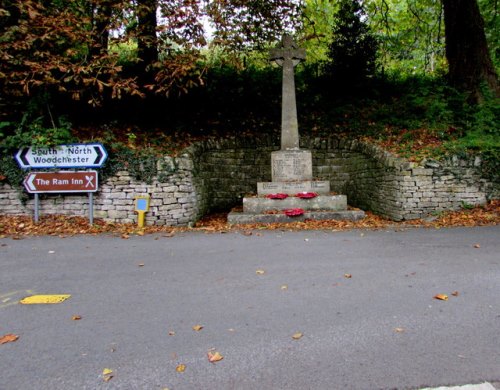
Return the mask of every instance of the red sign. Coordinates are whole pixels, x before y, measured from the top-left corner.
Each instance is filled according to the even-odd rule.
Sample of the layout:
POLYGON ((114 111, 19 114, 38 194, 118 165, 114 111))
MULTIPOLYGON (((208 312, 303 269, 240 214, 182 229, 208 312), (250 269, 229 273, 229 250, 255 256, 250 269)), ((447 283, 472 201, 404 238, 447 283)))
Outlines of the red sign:
POLYGON ((64 192, 68 193, 91 192, 96 192, 98 188, 98 175, 97 171, 77 171, 73 172, 69 171, 59 171, 57 172, 31 172, 25 179, 23 183, 26 190, 30 193, 60 193, 64 192))

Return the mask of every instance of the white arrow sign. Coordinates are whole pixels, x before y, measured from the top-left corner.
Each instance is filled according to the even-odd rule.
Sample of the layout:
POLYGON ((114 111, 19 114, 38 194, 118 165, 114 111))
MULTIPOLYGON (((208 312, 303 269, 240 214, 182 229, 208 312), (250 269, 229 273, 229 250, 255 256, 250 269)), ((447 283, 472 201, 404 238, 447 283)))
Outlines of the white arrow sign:
POLYGON ((15 158, 20 167, 25 169, 28 168, 90 168, 101 167, 106 160, 108 156, 107 152, 103 145, 98 143, 90 144, 77 144, 61 145, 53 147, 36 147, 22 148, 16 153, 15 158))

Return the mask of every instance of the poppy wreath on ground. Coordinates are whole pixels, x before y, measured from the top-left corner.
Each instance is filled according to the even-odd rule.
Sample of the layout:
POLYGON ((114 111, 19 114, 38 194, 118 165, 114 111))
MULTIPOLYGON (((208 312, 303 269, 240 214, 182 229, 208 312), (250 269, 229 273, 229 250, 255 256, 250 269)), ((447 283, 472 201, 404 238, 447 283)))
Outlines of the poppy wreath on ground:
POLYGON ((268 194, 266 197, 266 198, 271 199, 285 199, 289 196, 287 194, 281 193, 277 193, 275 194, 268 194))
POLYGON ((304 210, 300 208, 295 208, 291 209, 287 209, 283 211, 285 215, 289 216, 290 217, 303 215, 304 214, 304 210))
POLYGON ((294 196, 303 199, 309 199, 314 198, 318 196, 318 194, 314 192, 302 192, 298 193, 294 196))

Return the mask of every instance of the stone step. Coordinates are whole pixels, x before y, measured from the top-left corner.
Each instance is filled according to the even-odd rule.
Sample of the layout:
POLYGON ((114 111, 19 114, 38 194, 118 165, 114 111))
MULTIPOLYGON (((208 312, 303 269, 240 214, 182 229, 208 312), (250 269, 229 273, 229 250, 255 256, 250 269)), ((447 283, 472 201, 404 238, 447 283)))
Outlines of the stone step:
POLYGON ((308 199, 304 199, 296 197, 290 197, 283 199, 270 199, 263 197, 245 197, 243 200, 243 213, 262 213, 268 210, 282 210, 294 208, 300 208, 304 210, 315 210, 336 211, 347 210, 347 197, 344 195, 333 195, 329 196, 325 195, 321 195, 308 199))
POLYGON ((355 221, 363 219, 365 217, 365 213, 360 210, 345 210, 341 211, 308 211, 300 216, 289 217, 283 213, 271 214, 267 214, 261 213, 261 214, 238 212, 230 212, 228 215, 228 223, 233 224, 273 223, 291 223, 299 221, 314 220, 346 220, 355 221))
POLYGON ((330 181, 314 181, 310 180, 308 181, 301 181, 279 182, 257 182, 257 191, 258 195, 266 195, 278 193, 282 193, 290 195, 294 195, 300 192, 313 192, 326 195, 330 193, 330 181))

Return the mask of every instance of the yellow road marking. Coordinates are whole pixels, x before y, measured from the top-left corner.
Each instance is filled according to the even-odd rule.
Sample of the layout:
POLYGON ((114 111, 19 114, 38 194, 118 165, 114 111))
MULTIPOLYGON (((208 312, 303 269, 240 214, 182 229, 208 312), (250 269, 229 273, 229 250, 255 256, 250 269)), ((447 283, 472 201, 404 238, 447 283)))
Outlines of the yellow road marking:
POLYGON ((66 294, 60 294, 58 295, 35 295, 27 297, 19 301, 19 303, 24 304, 57 304, 62 302, 69 298, 72 295, 66 294))

